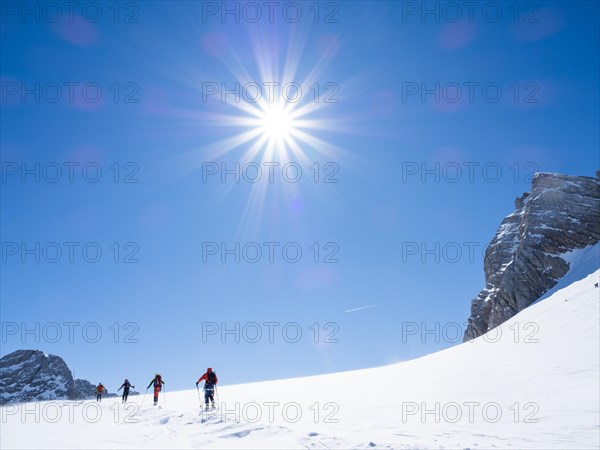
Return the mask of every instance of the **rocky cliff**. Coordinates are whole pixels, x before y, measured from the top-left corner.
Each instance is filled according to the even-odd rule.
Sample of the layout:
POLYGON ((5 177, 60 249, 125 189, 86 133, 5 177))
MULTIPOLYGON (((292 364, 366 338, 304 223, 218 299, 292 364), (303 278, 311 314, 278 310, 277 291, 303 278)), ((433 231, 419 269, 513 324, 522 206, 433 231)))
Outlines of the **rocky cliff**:
MULTIPOLYGON (((49 400, 72 400, 85 399, 94 397, 95 386, 87 380, 74 379, 70 370, 62 358, 54 355, 47 355, 41 351, 35 350, 19 350, 0 358, 0 404, 49 400)), ((107 396, 115 396, 114 393, 107 396)))
POLYGON ((531 304, 556 284, 559 279, 567 273, 569 265, 560 255, 598 243, 600 236, 600 179, 545 173, 539 173, 534 176, 530 193, 525 193, 515 201, 515 211, 504 219, 486 251, 484 262, 486 286, 472 302, 471 313, 464 337, 465 341, 475 338, 494 328, 531 304))

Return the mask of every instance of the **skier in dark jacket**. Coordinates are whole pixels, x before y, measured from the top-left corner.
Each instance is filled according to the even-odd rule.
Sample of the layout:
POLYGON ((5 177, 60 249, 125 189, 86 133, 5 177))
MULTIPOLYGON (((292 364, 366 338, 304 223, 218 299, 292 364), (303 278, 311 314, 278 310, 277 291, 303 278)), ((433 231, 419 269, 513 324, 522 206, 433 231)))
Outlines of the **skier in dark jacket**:
POLYGON ((102 395, 106 392, 106 388, 101 384, 103 383, 99 383, 99 384, 96 388, 96 396, 97 402, 101 402, 102 395))
POLYGON ((148 386, 147 389, 151 387, 150 386, 154 385, 154 403, 155 407, 157 405, 159 393, 162 389, 162 387, 165 383, 162 379, 161 375, 157 373, 148 386))
POLYGON ((129 394, 130 388, 136 388, 127 380, 129 379, 125 379, 124 383, 120 387, 117 392, 123 388, 122 403, 126 403, 129 394))
POLYGON ((201 376, 196 383, 196 387, 201 381, 205 380, 204 391, 204 401, 206 410, 210 409, 209 408, 209 399, 211 403, 213 409, 214 407, 214 394, 216 386, 218 379, 215 372, 213 372, 212 368, 207 368, 206 373, 201 376))

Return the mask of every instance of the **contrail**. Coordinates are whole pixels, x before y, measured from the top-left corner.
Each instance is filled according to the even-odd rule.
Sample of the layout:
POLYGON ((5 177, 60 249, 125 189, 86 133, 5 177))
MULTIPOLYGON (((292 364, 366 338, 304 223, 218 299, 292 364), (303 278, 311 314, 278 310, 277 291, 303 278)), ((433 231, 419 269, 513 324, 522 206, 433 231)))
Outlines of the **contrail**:
POLYGON ((380 305, 383 303, 377 303, 379 304, 374 304, 360 307, 351 309, 344 311, 344 313, 348 313, 357 311, 372 308, 380 305))

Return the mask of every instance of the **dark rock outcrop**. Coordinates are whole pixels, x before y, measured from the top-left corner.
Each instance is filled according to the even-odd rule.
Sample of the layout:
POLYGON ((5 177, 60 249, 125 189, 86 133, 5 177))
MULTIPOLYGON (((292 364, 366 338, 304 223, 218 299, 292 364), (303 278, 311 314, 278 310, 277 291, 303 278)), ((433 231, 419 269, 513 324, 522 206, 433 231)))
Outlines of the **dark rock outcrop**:
POLYGON ((95 394, 95 390, 96 386, 90 382, 86 380, 82 379, 74 379, 75 393, 75 399, 83 399, 92 398, 95 394))
MULTIPOLYGON (((74 380, 72 373, 63 359, 55 355, 48 355, 38 350, 18 350, 0 358, 0 404, 49 400, 79 400, 93 398, 95 394, 95 385, 86 380, 78 379, 74 380)), ((117 394, 107 394, 108 398, 117 394)))
POLYGON ((0 358, 0 403, 7 403, 59 399, 69 399, 75 397, 75 386, 71 372, 62 358, 52 355, 45 355, 42 351, 32 350, 19 350, 0 358))
POLYGON ((464 337, 465 341, 475 338, 498 326, 534 302, 556 284, 559 279, 567 273, 570 265, 559 255, 595 244, 600 240, 600 180, 588 177, 579 177, 545 173, 539 173, 534 176, 530 193, 525 193, 515 201, 515 211, 504 219, 486 251, 484 262, 486 286, 472 302, 471 313, 464 337))

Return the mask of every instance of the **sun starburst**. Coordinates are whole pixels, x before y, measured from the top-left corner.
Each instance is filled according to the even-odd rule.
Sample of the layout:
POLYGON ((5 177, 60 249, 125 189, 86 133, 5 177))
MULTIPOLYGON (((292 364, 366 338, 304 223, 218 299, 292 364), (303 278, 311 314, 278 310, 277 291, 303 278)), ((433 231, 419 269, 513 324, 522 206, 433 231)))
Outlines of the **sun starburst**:
POLYGON ((202 115, 205 126, 228 127, 234 131, 227 137, 209 146, 216 156, 222 156, 236 149, 244 149, 242 159, 258 158, 287 157, 306 161, 308 152, 331 159, 340 149, 318 136, 320 131, 340 131, 340 122, 319 114, 329 107, 336 104, 337 99, 327 88, 337 89, 336 83, 320 80, 321 71, 331 57, 331 52, 325 52, 311 65, 301 64, 301 57, 306 39, 293 34, 287 37, 287 50, 283 58, 284 63, 280 64, 280 50, 274 47, 275 37, 253 34, 249 41, 256 67, 247 66, 233 50, 220 58, 233 76, 236 84, 242 91, 248 86, 253 86, 253 95, 257 87, 262 89, 257 100, 248 101, 248 95, 238 95, 237 101, 214 102, 215 109, 202 115))
MULTIPOLYGON (((330 136, 332 132, 348 132, 348 125, 339 119, 334 120, 330 107, 337 105, 337 97, 331 93, 340 87, 328 80, 321 80, 322 70, 332 56, 331 52, 325 52, 310 64, 301 58, 306 39, 294 35, 282 37, 252 34, 247 42, 252 48, 252 59, 245 53, 243 59, 232 47, 218 57, 230 73, 230 83, 218 83, 219 88, 225 84, 227 91, 226 98, 215 94, 197 116, 202 127, 222 135, 220 139, 189 152, 185 166, 188 171, 208 161, 224 161, 228 164, 254 164, 259 166, 275 163, 281 166, 293 161, 305 168, 308 177, 309 168, 317 161, 322 165, 332 161, 338 161, 343 151, 331 142, 323 138, 325 131, 330 136), (282 42, 287 42, 287 50, 282 52, 278 46, 282 42), (231 95, 231 89, 234 85, 241 91, 231 95), (251 94, 243 90, 250 86, 252 90, 251 94), (257 87, 262 88, 262 92, 256 92, 257 87), (222 134, 223 129, 232 131, 222 134)), ((253 183, 238 228, 246 228, 248 217, 262 217, 267 192, 274 189, 274 183, 253 183)), ((299 187, 292 183, 282 184, 290 196, 297 195, 299 187)), ((227 184, 224 192, 231 190, 233 185, 227 184)), ((213 92, 217 83, 212 84, 213 92)))

